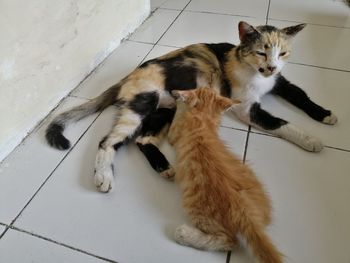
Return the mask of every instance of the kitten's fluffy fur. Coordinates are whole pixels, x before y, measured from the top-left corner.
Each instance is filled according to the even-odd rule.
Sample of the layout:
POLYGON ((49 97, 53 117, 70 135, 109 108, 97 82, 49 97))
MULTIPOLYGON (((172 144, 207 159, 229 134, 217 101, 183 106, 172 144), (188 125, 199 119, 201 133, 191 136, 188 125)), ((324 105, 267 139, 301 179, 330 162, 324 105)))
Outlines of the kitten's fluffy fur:
POLYGON ((230 99, 219 96, 212 90, 204 88, 191 91, 174 91, 173 94, 178 97, 177 110, 175 117, 169 131, 169 141, 175 146, 177 157, 176 175, 175 177, 183 192, 183 205, 195 227, 184 225, 178 227, 175 232, 175 238, 180 244, 208 250, 230 250, 238 244, 238 234, 243 237, 260 263, 275 263, 282 262, 282 256, 274 246, 263 229, 270 221, 271 206, 270 201, 261 184, 250 169, 233 155, 219 138, 217 132, 222 111, 231 107, 235 102, 230 99))

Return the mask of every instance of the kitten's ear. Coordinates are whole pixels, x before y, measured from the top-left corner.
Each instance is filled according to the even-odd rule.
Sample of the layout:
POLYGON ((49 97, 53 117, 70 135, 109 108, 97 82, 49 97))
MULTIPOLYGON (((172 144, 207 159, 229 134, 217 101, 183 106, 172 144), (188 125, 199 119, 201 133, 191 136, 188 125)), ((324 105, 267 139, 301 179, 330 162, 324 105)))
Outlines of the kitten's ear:
POLYGON ((237 104, 241 103, 241 101, 235 99, 231 99, 224 97, 220 96, 219 98, 218 96, 218 104, 220 108, 220 109, 225 110, 227 110, 233 106, 237 104))
POLYGON ((303 24, 299 24, 294 26, 287 27, 282 29, 281 31, 285 33, 287 36, 292 37, 293 37, 305 27, 306 25, 304 22, 303 24))
POLYGON ((254 34, 260 34, 254 27, 247 23, 243 21, 240 21, 238 26, 239 32, 239 37, 241 42, 244 42, 242 41, 246 40, 247 36, 250 36, 254 34))
POLYGON ((184 91, 182 90, 174 90, 171 92, 174 97, 178 100, 180 100, 192 106, 194 106, 196 103, 196 98, 193 91, 189 90, 184 91))

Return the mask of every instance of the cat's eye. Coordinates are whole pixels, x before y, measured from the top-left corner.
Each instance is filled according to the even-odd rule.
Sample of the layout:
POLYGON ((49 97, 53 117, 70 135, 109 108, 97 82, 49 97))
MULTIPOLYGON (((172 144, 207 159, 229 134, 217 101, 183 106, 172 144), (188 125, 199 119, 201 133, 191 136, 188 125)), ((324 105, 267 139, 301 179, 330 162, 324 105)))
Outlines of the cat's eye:
POLYGON ((266 57, 266 53, 258 51, 256 51, 256 55, 261 56, 262 56, 266 57))
POLYGON ((286 52, 282 52, 278 55, 280 56, 284 56, 288 53, 286 52))

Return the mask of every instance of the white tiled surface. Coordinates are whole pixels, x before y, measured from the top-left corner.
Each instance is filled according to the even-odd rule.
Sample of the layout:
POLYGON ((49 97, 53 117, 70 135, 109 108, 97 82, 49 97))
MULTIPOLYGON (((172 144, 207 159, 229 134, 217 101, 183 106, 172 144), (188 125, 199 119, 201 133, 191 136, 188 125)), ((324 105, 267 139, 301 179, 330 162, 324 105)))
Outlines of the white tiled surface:
POLYGON ((158 11, 153 13, 150 18, 146 21, 131 35, 130 40, 139 41, 149 43, 156 43, 165 31, 170 25, 174 20, 180 11, 174 10, 159 9, 158 11))
POLYGON ((6 227, 4 225, 0 225, 0 235, 5 231, 6 227))
POLYGON ((269 229, 274 242, 287 257, 287 262, 316 262, 320 263, 335 262, 348 263, 350 258, 349 244, 350 230, 349 224, 350 220, 350 209, 348 203, 350 196, 350 181, 349 177, 350 163, 350 153, 331 149, 326 149, 318 154, 311 154, 291 146, 287 143, 277 138, 261 135, 250 134, 249 145, 247 152, 247 161, 253 168, 269 190, 274 209, 274 223, 269 229))
MULTIPOLYGON (((293 49, 291 54, 290 61, 310 65, 335 69, 350 71, 350 52, 348 52, 350 35, 350 28, 340 28, 308 24, 295 38, 293 49)), ((296 24, 291 22, 285 22, 273 20, 269 20, 269 23, 278 27, 286 27, 296 24)))
POLYGON ((79 252, 48 241, 31 236, 15 230, 9 230, 4 237, 0 241, 0 262, 33 262, 37 263, 41 262, 60 263, 64 262, 77 263, 102 263, 106 261, 79 252))
MULTIPOLYGON (((1 187, 0 196, 0 222, 8 224, 13 220, 44 181, 50 174, 64 157, 68 153, 65 151, 59 151, 49 147, 45 140, 45 130, 50 120, 46 121, 38 128, 7 158, 0 164, 0 183, 1 187)), ((91 116, 67 128, 65 133, 73 145, 86 129, 96 116, 91 116)), ((86 100, 75 98, 68 98, 54 113, 54 115, 63 110, 85 102, 86 100)))
POLYGON ((103 65, 93 72, 73 93, 73 95, 78 97, 85 98, 92 98, 98 95, 111 86, 119 81, 134 69, 142 60, 152 48, 151 44, 138 43, 129 41, 126 41, 121 44, 119 48, 108 57, 103 63, 103 65))
POLYGON ((239 41, 238 34, 238 21, 244 20, 249 23, 256 24, 265 24, 265 19, 245 18, 218 14, 214 14, 191 12, 184 11, 179 17, 159 42, 159 44, 181 47, 195 43, 205 42, 209 43, 222 42, 231 42, 236 43, 239 41))
MULTIPOLYGON (((53 243, 36 236, 10 229, 0 240, 0 262, 107 262, 94 256, 99 256, 115 262, 226 262, 226 254, 199 251, 177 245, 173 240, 172 233, 175 227, 186 220, 180 202, 180 195, 174 183, 161 178, 153 171, 138 150, 132 145, 121 150, 115 160, 116 174, 116 187, 114 192, 107 194, 97 193, 92 180, 94 160, 99 140, 109 131, 114 118, 114 109, 110 108, 100 116, 84 134, 96 115, 68 127, 65 133, 73 144, 83 135, 71 152, 61 152, 48 147, 44 140, 44 124, 33 132, 0 166, 0 223, 10 224, 25 207, 13 226, 57 242, 53 243)), ((350 211, 348 203, 350 199, 350 118, 349 87, 350 79, 350 61, 348 45, 350 38, 348 24, 350 7, 339 8, 342 2, 326 0, 298 1, 270 0, 269 23, 278 26, 286 26, 292 23, 279 21, 286 20, 313 23, 296 37, 291 61, 298 64, 288 64, 283 71, 287 78, 307 91, 313 100, 334 111, 340 120, 336 126, 327 126, 316 122, 284 101, 268 96, 263 101, 263 106, 274 114, 283 117, 322 139, 326 145, 344 150, 326 148, 319 154, 309 153, 277 138, 251 133, 246 146, 247 126, 229 116, 224 117, 220 134, 232 151, 242 158, 246 148, 247 160, 270 192, 274 208, 274 221, 269 231, 275 243, 286 256, 286 262, 311 263, 349 263, 350 257, 350 211)), ((150 59, 191 43, 228 41, 238 43, 237 23, 242 19, 255 25, 266 23, 267 1, 258 0, 242 1, 226 1, 192 0, 183 12, 188 0, 152 1, 153 16, 133 35, 126 41, 76 90, 63 107, 80 103, 99 94, 125 76, 145 59, 150 59), (152 45, 164 34, 156 46, 152 45)), ((230 263, 253 263, 252 259, 242 250, 232 252, 230 263)), ((175 160, 170 145, 165 144, 161 147, 171 161, 175 160)), ((5 229, 0 224, 0 234, 5 229)))
POLYGON ((322 0, 292 0, 294 1, 286 0, 272 0, 270 8, 269 18, 276 19, 292 21, 296 21, 316 24, 333 26, 340 27, 350 27, 349 8, 345 2, 346 1, 322 0))
POLYGON ((255 17, 265 19, 267 14, 269 0, 262 0, 258 1, 254 0, 223 0, 219 1, 205 0, 192 0, 188 6, 187 6, 186 10, 201 12, 206 12, 224 14, 243 16, 251 17, 255 17))
POLYGON ((191 1, 189 0, 152 0, 151 2, 151 6, 152 10, 155 10, 157 8, 174 9, 177 10, 183 10, 186 5, 191 1))

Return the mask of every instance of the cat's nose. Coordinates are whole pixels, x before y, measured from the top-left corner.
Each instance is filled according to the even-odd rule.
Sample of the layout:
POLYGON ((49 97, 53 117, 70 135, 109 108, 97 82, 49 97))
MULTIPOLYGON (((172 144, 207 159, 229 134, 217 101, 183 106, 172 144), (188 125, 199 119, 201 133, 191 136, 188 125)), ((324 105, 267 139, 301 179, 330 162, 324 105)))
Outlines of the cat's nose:
POLYGON ((267 66, 267 68, 272 74, 276 69, 278 67, 274 66, 267 66))

